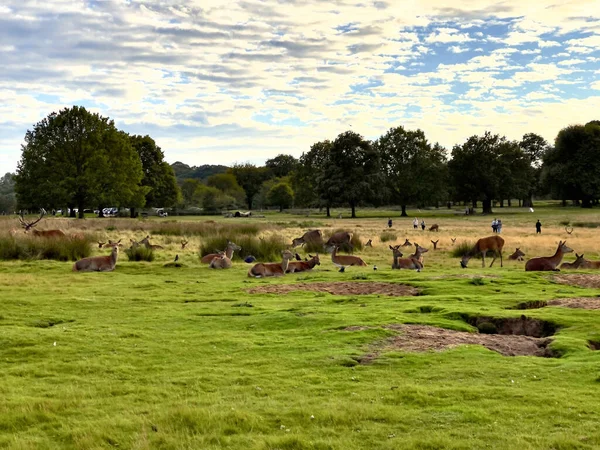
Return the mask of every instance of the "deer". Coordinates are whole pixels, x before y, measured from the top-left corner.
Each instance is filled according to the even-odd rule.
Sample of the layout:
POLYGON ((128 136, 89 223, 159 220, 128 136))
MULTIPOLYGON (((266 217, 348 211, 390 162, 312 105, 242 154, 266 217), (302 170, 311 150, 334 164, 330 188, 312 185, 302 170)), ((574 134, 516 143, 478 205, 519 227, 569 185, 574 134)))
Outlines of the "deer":
POLYGON ((313 256, 309 254, 310 259, 306 261, 293 261, 289 263, 286 273, 302 272, 312 270, 316 265, 320 265, 320 262, 318 254, 313 256))
POLYGON ((399 248, 399 245, 393 247, 389 245, 390 250, 392 250, 393 254, 393 258, 392 269, 404 269, 415 270, 419 273, 423 267, 423 266, 418 260, 412 257, 406 258, 402 258, 403 255, 399 248))
POLYGON ((575 261, 571 263, 567 262, 563 263, 560 265, 560 269, 563 270, 577 269, 583 266, 584 262, 585 264, 584 254, 580 255, 576 254, 575 252, 576 257, 575 261))
POLYGON ((290 261, 293 257, 293 253, 288 250, 284 250, 286 251, 282 251, 282 263, 258 263, 248 270, 248 277, 253 277, 257 278, 273 276, 283 276, 286 272, 290 263, 290 261))
POLYGON ((437 250, 437 245, 439 241, 439 239, 435 241, 431 240, 430 241, 433 245, 434 249, 433 247, 434 251, 437 250))
POLYGON ((454 245, 456 241, 457 238, 450 238, 452 243, 452 245, 454 245))
POLYGON ((335 245, 331 255, 333 264, 340 268, 339 272, 345 272, 345 267, 350 266, 368 266, 360 257, 349 255, 338 255, 337 252, 339 245, 335 245))
POLYGON ((141 242, 135 241, 136 240, 130 238, 131 247, 130 245, 130 247, 131 249, 139 247, 140 243, 141 242))
POLYGON ((113 247, 110 255, 104 256, 86 257, 75 262, 72 270, 75 272, 82 272, 97 271, 101 272, 114 270, 117 261, 119 250, 118 246, 113 247))
POLYGON ((405 242, 400 246, 405 247, 412 247, 413 244, 407 239, 405 239, 405 242))
POLYGON ((328 240, 325 244, 325 248, 331 248, 336 246, 339 247, 343 245, 347 245, 352 251, 354 247, 351 243, 351 234, 345 231, 341 231, 333 234, 328 240))
POLYGON ((462 268, 467 268, 468 261, 474 256, 478 254, 482 254, 482 267, 485 267, 485 257, 488 251, 493 251, 493 259, 489 267, 491 267, 496 259, 496 254, 499 254, 501 267, 503 267, 502 255, 502 251, 504 244, 504 239, 499 236, 489 236, 491 237, 482 238, 477 241, 474 247, 463 256, 460 262, 462 268))
POLYGON ((224 252, 212 253, 206 255, 201 258, 201 263, 211 263, 214 258, 219 257, 221 253, 223 253, 230 260, 232 259, 234 251, 240 251, 242 248, 236 244, 230 241, 228 241, 226 248, 224 252))
POLYGON ((306 244, 312 244, 314 243, 319 244, 323 244, 323 239, 321 230, 310 230, 304 233, 301 237, 293 239, 292 244, 292 248, 299 246, 303 246, 306 244))
POLYGON ((365 247, 371 247, 371 248, 373 247, 372 243, 372 239, 370 239, 366 242, 365 247))
POLYGON ((523 261, 524 259, 525 254, 519 249, 521 248, 516 248, 515 252, 508 257, 509 260, 512 260, 523 261))
POLYGON ((150 237, 148 234, 145 238, 140 241, 139 242, 140 245, 144 244, 146 248, 154 250, 161 249, 165 248, 164 247, 160 245, 154 245, 149 242, 150 237))
POLYGON ((580 268, 585 269, 600 269, 600 261, 591 261, 583 259, 583 261, 580 266, 580 268))
POLYGON ((122 247, 121 241, 123 239, 120 239, 120 240, 115 242, 109 239, 107 244, 99 241, 98 240, 99 248, 107 248, 122 247))
POLYGON ((438 224, 433 224, 429 229, 429 231, 433 232, 433 231, 437 232, 439 231, 439 227, 438 224))
POLYGON ((420 246, 419 244, 415 243, 415 253, 409 256, 409 258, 415 259, 420 263, 422 267, 424 266, 423 259, 423 255, 421 254, 428 252, 428 249, 420 246))
POLYGON ((574 229, 573 227, 569 227, 565 226, 565 230, 567 233, 567 234, 571 235, 573 233, 574 229))
POLYGON ((562 260, 564 254, 569 253, 574 251, 566 245, 566 241, 559 241, 557 249, 554 255, 550 257, 539 257, 533 258, 527 261, 525 267, 525 271, 561 271, 557 267, 562 260))
POLYGON ((181 240, 181 248, 183 251, 188 243, 188 240, 181 240))
POLYGON ((32 222, 26 222, 23 215, 22 210, 20 213, 19 220, 23 228, 25 233, 32 231, 33 235, 37 237, 52 238, 63 238, 66 236, 64 232, 60 230, 56 229, 50 230, 42 230, 40 231, 32 228, 39 222, 40 222, 46 213, 46 211, 42 208, 38 219, 32 222))
POLYGON ((226 252, 220 252, 218 256, 214 257, 210 262, 209 267, 213 269, 228 269, 232 267, 232 262, 230 258, 224 253, 226 252))

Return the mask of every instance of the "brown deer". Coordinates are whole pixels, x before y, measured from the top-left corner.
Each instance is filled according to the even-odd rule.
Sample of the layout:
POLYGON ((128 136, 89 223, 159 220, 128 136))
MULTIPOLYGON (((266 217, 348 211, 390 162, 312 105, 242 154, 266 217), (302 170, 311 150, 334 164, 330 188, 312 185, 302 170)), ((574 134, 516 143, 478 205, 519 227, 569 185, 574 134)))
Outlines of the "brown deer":
POLYGON ((559 241, 557 249, 554 255, 550 257, 539 257, 533 258, 527 261, 525 267, 525 271, 560 271, 557 267, 561 262, 564 254, 569 253, 574 251, 566 245, 566 241, 559 241))
POLYGON ((101 256, 89 257, 81 259, 74 263, 72 271, 76 272, 97 271, 110 271, 114 270, 117 260, 119 250, 117 245, 112 250, 111 254, 107 256, 101 256))
POLYGON ((154 245, 149 242, 150 237, 148 234, 145 238, 138 242, 141 246, 143 244, 146 248, 154 250, 161 249, 165 248, 164 247, 160 245, 154 245))
POLYGON ((258 263, 253 266, 248 272, 248 277, 255 277, 257 278, 273 276, 281 276, 285 274, 289 265, 290 261, 293 257, 293 253, 288 250, 282 252, 282 263, 258 263))
POLYGON ((312 270, 316 265, 320 265, 319 255, 312 256, 309 254, 310 259, 306 261, 293 261, 289 263, 286 273, 302 272, 312 270))
POLYGON ((428 251, 428 249, 420 246, 419 244, 415 243, 415 253, 409 256, 411 258, 416 260, 420 263, 422 267, 424 266, 423 259, 423 253, 429 252, 428 251))
POLYGON ((212 259, 209 265, 210 268, 215 269, 228 269, 232 267, 232 262, 230 258, 223 252, 220 253, 220 254, 212 259))
POLYGON ((21 210, 19 220, 24 230, 25 234, 32 230, 33 235, 37 237, 52 238, 63 238, 66 236, 64 232, 60 230, 55 229, 51 230, 43 230, 39 231, 33 228, 44 216, 47 212, 42 208, 38 219, 32 222, 26 222, 23 215, 21 210))
POLYGON ((433 245, 434 248, 433 249, 434 251, 437 250, 437 245, 439 241, 439 239, 435 241, 431 240, 430 241, 433 245))
POLYGON ((510 260, 512 260, 523 261, 524 259, 525 254, 519 249, 521 248, 516 248, 516 251, 507 258, 510 260))
POLYGON ((99 241, 98 240, 99 248, 107 248, 122 247, 121 241, 123 239, 120 239, 120 240, 115 242, 109 239, 107 244, 99 241))
POLYGON ((567 233, 567 234, 571 235, 573 233, 574 229, 573 227, 569 227, 565 226, 565 230, 567 233))
POLYGON ((371 248, 373 247, 372 243, 372 239, 369 239, 365 245, 365 247, 371 247, 371 248))
POLYGON ((452 245, 454 245, 456 241, 457 238, 451 238, 452 245))
POLYGON ((360 257, 349 255, 338 255, 337 252, 339 245, 335 245, 331 255, 333 264, 340 268, 339 272, 345 272, 345 267, 350 266, 368 266, 360 257))
POLYGON ((482 267, 485 267, 485 257, 488 251, 493 251, 493 259, 489 267, 491 267, 496 259, 498 253, 500 257, 501 267, 503 267, 502 254, 504 243, 504 239, 499 236, 489 236, 491 237, 482 238, 477 241, 474 247, 463 256, 460 262, 462 268, 467 268, 468 261, 474 256, 478 254, 482 254, 482 267))
MULTIPOLYGON (((227 258, 231 260, 233 256, 234 251, 240 251, 242 248, 236 244, 230 241, 228 241, 224 254, 227 258)), ((222 252, 217 253, 213 253, 205 255, 201 259, 201 263, 209 263, 209 265, 214 258, 219 257, 222 252)))
POLYGON ((582 267, 585 262, 584 255, 578 255, 576 252, 576 259, 575 261, 571 263, 567 262, 561 264, 560 267, 561 270, 566 270, 577 269, 581 267, 582 267))
POLYGON ((188 240, 182 240, 181 243, 181 248, 183 251, 188 243, 188 240))
POLYGON ((423 267, 423 266, 418 260, 412 257, 406 258, 402 258, 403 255, 399 248, 399 245, 393 247, 389 245, 390 250, 392 250, 393 254, 393 258, 392 269, 402 269, 415 270, 419 273, 423 267))
POLYGON ((429 232, 430 231, 434 232, 433 231, 437 232, 439 231, 439 227, 438 224, 434 224, 429 228, 429 232))
POLYGON ((413 244, 407 239, 405 239, 405 242, 400 246, 405 247, 412 247, 413 244))
POLYGON ((292 248, 299 246, 304 246, 304 244, 323 244, 323 239, 321 230, 309 230, 300 237, 293 239, 292 244, 292 248))
POLYGON ((580 266, 580 268, 585 269, 600 269, 600 261, 591 261, 583 259, 583 261, 580 266))
POLYGON ((137 248, 140 244, 140 242, 136 241, 135 240, 130 238, 130 242, 131 244, 130 248, 137 248))
POLYGON ((345 245, 349 247, 352 252, 353 246, 351 243, 351 233, 345 231, 341 231, 333 234, 328 240, 325 244, 325 248, 331 248, 336 246, 339 247, 345 245))

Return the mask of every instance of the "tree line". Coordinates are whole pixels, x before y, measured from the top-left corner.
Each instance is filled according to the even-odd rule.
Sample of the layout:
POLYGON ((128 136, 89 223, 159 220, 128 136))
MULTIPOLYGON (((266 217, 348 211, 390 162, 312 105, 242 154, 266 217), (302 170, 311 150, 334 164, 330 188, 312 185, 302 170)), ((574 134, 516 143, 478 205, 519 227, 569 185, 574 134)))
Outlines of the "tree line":
POLYGON ((434 206, 459 202, 475 207, 481 203, 483 213, 491 213, 494 203, 510 205, 514 198, 523 206, 532 206, 534 197, 547 196, 587 207, 597 204, 600 197, 600 121, 566 127, 559 132, 552 146, 536 133, 525 134, 519 142, 487 132, 480 136, 472 136, 448 151, 437 143, 430 143, 422 130, 408 130, 401 126, 394 127, 373 142, 352 131, 341 133, 334 139, 315 143, 297 159, 290 155, 281 154, 266 161, 265 165, 235 164, 231 167, 219 166, 190 167, 180 162, 170 165, 164 161, 164 154, 151 137, 131 135, 117 129, 112 120, 89 112, 83 107, 74 106, 49 115, 27 131, 16 175, 8 174, 0 180, 0 208, 7 195, 1 188, 14 186, 18 208, 77 208, 81 218, 85 208, 112 206, 129 207, 133 217, 137 208, 154 206, 209 213, 235 208, 298 207, 323 208, 329 217, 331 207, 348 206, 354 218, 359 206, 400 205, 404 216, 408 206, 434 206))

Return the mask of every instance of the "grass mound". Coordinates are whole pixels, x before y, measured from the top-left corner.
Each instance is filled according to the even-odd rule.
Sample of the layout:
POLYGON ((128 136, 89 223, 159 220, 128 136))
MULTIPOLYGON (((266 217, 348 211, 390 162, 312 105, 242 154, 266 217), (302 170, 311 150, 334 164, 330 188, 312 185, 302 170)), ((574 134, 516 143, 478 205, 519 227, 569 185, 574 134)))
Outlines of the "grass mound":
POLYGON ((279 235, 274 235, 262 238, 258 238, 250 235, 238 235, 228 237, 222 236, 210 237, 203 242, 200 247, 200 257, 213 253, 220 250, 224 251, 228 241, 232 241, 241 247, 241 251, 235 252, 232 259, 243 259, 251 255, 260 261, 277 261, 281 259, 281 252, 288 247, 288 241, 279 235))
POLYGON ((152 249, 144 246, 133 247, 126 250, 125 251, 128 257, 128 261, 146 261, 150 262, 154 260, 154 253, 152 249))
POLYGON ((393 241, 397 240, 397 234, 396 234, 392 232, 386 231, 380 234, 380 241, 382 242, 386 242, 393 241))

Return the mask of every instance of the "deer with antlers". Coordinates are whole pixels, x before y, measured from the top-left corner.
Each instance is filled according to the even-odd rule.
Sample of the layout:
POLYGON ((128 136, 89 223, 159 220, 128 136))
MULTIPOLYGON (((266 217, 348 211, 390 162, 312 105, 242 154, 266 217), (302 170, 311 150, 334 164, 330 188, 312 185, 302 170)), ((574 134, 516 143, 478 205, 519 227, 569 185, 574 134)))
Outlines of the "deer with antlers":
POLYGON ((114 270, 117 261, 119 250, 117 245, 112 250, 111 254, 107 256, 99 256, 83 258, 74 263, 72 271, 76 272, 82 272, 97 271, 101 272, 114 270))
POLYGON ((32 232, 34 236, 38 237, 51 238, 63 238, 66 236, 64 232, 60 230, 56 229, 50 230, 37 230, 33 228, 36 224, 42 220, 46 213, 46 212, 42 207, 39 218, 32 222, 25 221, 22 211, 20 213, 19 220, 23 228, 25 233, 32 232))
POLYGON ((565 230, 567 234, 571 235, 573 233, 574 229, 573 227, 569 227, 565 226, 565 230))
POLYGON ((430 241, 433 245, 433 249, 434 251, 437 250, 437 245, 439 241, 439 239, 435 241, 431 240, 430 241))
POLYGON ((183 251, 188 243, 188 240, 182 240, 181 243, 181 248, 183 251))
POLYGON ((501 266, 503 268, 502 251, 504 244, 504 239, 499 236, 489 236, 491 237, 482 238, 477 241, 474 247, 463 256, 460 262, 462 268, 467 268, 468 261, 474 256, 480 254, 482 255, 482 267, 485 267, 485 257, 490 250, 494 256, 489 267, 491 268, 499 253, 501 266))
POLYGON ((566 253, 574 252, 570 247, 566 246, 566 241, 559 241, 557 249, 554 255, 550 257, 539 257, 533 258, 527 261, 525 267, 525 271, 557 271, 561 270, 557 267, 561 262, 563 257, 566 253))

